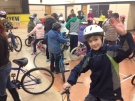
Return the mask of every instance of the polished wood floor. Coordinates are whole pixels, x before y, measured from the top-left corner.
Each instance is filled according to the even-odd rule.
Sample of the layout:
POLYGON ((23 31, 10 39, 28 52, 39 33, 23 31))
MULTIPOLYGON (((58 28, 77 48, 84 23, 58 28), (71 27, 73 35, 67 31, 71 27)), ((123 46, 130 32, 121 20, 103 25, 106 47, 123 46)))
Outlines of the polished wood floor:
MULTIPOLYGON (((126 59, 127 60, 122 61, 119 65, 119 74, 121 79, 122 95, 124 99, 124 101, 135 101, 135 86, 131 85, 131 81, 132 77, 125 79, 124 78, 131 74, 134 75, 135 73, 135 61, 126 59)), ((55 74, 54 72, 55 80, 53 87, 51 89, 44 93, 39 95, 32 95, 25 92, 21 89, 17 90, 19 91, 20 98, 21 96, 22 101, 58 101, 62 101, 62 99, 60 93, 63 89, 63 85, 62 78, 61 74, 55 74)), ((27 37, 27 23, 20 23, 22 24, 17 23, 13 25, 20 27, 18 28, 20 29, 14 29, 13 32, 16 35, 20 36, 22 40, 23 44, 23 46, 21 52, 18 53, 14 51, 15 52, 11 52, 10 60, 16 59, 24 57, 28 58, 29 62, 27 66, 23 68, 28 70, 34 68, 33 61, 34 55, 31 55, 32 51, 30 47, 25 46, 24 41, 27 37)), ((72 87, 71 92, 71 101, 84 101, 85 96, 88 94, 90 82, 90 73, 91 73, 90 71, 86 73, 81 75, 78 80, 78 82, 84 82, 81 84, 79 83, 72 87)), ((64 61, 67 61, 71 64, 67 66, 68 67, 66 68, 71 70, 80 60, 75 61, 71 61, 69 57, 69 51, 67 50, 64 54, 67 59, 64 61)), ((41 57, 43 58, 38 57, 39 60, 43 62, 42 63, 41 65, 38 61, 37 64, 41 66, 49 69, 49 62, 46 62, 46 57, 44 56, 41 57)), ((8 92, 8 100, 6 101, 13 101, 11 96, 8 92)), ((66 79, 69 75, 69 72, 66 73, 66 79)), ((13 67, 18 65, 12 63, 13 67)), ((20 78, 21 80, 21 76, 20 74, 20 78)), ((12 72, 14 72, 13 70, 12 72)))

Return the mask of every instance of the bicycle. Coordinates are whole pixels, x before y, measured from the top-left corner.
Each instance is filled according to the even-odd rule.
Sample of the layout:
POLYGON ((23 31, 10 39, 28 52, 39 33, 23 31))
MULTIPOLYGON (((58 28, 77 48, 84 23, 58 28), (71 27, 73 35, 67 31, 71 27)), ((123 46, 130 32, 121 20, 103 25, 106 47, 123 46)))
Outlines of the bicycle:
POLYGON ((53 75, 48 69, 44 68, 32 68, 34 69, 27 70, 21 69, 24 67, 28 64, 28 59, 26 58, 23 58, 19 59, 14 59, 13 62, 19 66, 18 68, 14 67, 12 67, 12 72, 13 70, 17 71, 17 76, 16 73, 11 73, 11 75, 12 79, 13 77, 12 82, 18 89, 22 89, 21 88, 26 92, 30 94, 40 94, 45 92, 51 88, 54 82, 54 77, 53 75), (22 78, 20 79, 22 80, 18 80, 20 72, 24 73, 23 74, 22 78))
MULTIPOLYGON (((22 48, 22 42, 20 37, 19 36, 15 36, 14 34, 15 39, 15 43, 17 47, 15 49, 13 44, 11 40, 9 43, 9 49, 12 53, 14 49, 16 52, 20 52, 22 48), (20 47, 19 48, 19 46, 20 46, 20 47)), ((13 34, 11 30, 10 29, 10 33, 13 34)))
POLYGON ((68 72, 71 70, 65 70, 65 65, 69 65, 69 63, 64 63, 64 59, 67 59, 65 58, 64 57, 63 52, 68 49, 69 45, 70 44, 63 44, 62 48, 60 49, 62 49, 62 53, 58 56, 60 58, 59 62, 59 66, 60 72, 62 75, 62 79, 64 83, 66 81, 65 76, 65 74, 63 73, 68 72))
POLYGON ((87 47, 82 43, 80 43, 80 45, 76 47, 71 51, 70 56, 71 61, 72 60, 76 60, 80 58, 82 54, 83 56, 86 55, 87 51, 87 47))
MULTIPOLYGON (((67 100, 65 101, 71 101, 70 98, 70 90, 69 92, 70 87, 68 87, 65 89, 66 90, 62 92, 61 95, 66 94, 67 98, 66 97, 67 100)), ((98 98, 95 98, 95 101, 102 101, 98 98)), ((64 101, 63 97, 62 96, 62 101, 64 101)))
MULTIPOLYGON (((44 40, 43 39, 41 40, 37 43, 37 47, 41 52, 45 53, 46 51, 46 46, 43 42, 44 40)), ((30 41, 31 44, 28 43, 28 39, 29 41, 28 37, 25 41, 25 45, 29 47, 31 47, 29 46, 33 47, 34 39, 35 41, 35 36, 32 36, 32 39, 30 41)))

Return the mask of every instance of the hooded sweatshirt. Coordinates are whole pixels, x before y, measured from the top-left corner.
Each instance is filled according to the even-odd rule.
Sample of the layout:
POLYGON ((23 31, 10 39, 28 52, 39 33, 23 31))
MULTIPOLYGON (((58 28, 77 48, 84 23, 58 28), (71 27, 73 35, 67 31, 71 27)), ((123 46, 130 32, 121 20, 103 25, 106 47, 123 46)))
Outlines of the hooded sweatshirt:
POLYGON ((37 24, 34 28, 29 34, 29 35, 36 34, 36 39, 40 39, 44 38, 44 32, 45 34, 44 30, 44 26, 41 24, 37 24))
POLYGON ((68 22, 67 21, 66 27, 69 31, 69 33, 74 33, 72 32, 77 33, 78 33, 79 29, 80 28, 78 28, 81 22, 81 20, 80 20, 76 17, 71 18, 68 22))
POLYGON ((80 42, 85 42, 86 41, 83 34, 84 30, 88 25, 82 25, 79 27, 78 40, 80 42))
POLYGON ((61 49, 61 44, 68 42, 68 39, 63 38, 60 36, 60 32, 59 34, 58 32, 54 30, 50 30, 49 32, 45 34, 45 39, 47 39, 48 43, 48 49, 49 53, 56 54, 60 54, 62 50, 61 49))

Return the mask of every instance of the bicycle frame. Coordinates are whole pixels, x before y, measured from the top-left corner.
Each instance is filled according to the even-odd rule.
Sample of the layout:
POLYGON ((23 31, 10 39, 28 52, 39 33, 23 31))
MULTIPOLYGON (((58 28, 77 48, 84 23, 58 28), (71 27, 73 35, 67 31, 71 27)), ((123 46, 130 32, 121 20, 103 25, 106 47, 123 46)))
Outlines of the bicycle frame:
MULTIPOLYGON (((26 73, 27 71, 23 70, 23 69, 21 69, 21 67, 18 68, 12 68, 11 70, 15 70, 16 71, 17 70, 18 72, 17 72, 17 75, 16 77, 15 80, 13 79, 14 83, 16 85, 19 90, 21 88, 21 84, 20 81, 18 80, 19 74, 20 73, 20 70, 23 74, 26 73), (19 82, 19 83, 18 82, 19 82), (18 83, 18 84, 17 84, 18 83)), ((25 85, 25 86, 35 85, 35 84, 39 84, 40 82, 38 82, 31 78, 30 76, 26 76, 29 77, 31 79, 31 81, 30 80, 24 83, 27 83, 32 81, 35 81, 35 84, 29 84, 29 85, 25 85)), ((33 75, 30 75, 35 78, 33 75)))
POLYGON ((78 55, 82 55, 86 54, 87 49, 86 48, 85 46, 82 47, 78 46, 78 48, 77 46, 78 50, 76 54, 78 55))

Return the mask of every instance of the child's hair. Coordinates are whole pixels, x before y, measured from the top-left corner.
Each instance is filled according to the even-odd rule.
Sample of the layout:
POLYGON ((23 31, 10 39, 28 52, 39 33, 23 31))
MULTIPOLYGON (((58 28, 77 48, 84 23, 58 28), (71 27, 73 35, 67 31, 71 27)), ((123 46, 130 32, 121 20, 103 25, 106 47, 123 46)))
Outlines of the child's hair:
POLYGON ((65 23, 64 19, 61 23, 65 24, 63 23, 65 23))
POLYGON ((118 13, 114 13, 113 12, 112 17, 117 18, 119 18, 119 14, 118 13))

